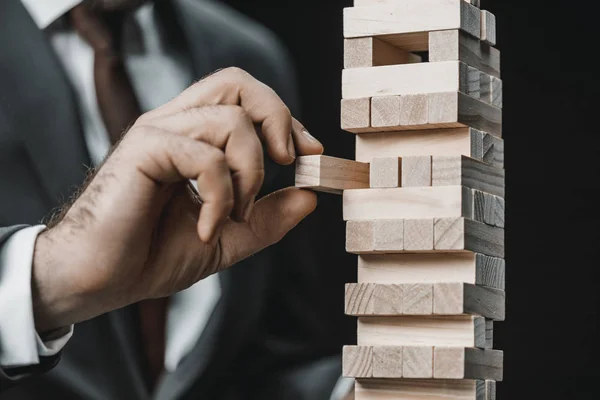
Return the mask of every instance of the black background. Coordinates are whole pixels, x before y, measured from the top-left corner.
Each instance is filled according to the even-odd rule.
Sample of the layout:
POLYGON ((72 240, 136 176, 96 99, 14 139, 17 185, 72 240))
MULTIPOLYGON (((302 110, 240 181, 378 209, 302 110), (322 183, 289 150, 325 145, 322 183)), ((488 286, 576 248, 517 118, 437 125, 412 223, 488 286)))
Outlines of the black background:
MULTIPOLYGON (((507 321, 496 324, 495 347, 505 351, 505 381, 498 386, 498 399, 600 399, 595 389, 600 373, 598 354, 598 299, 597 288, 598 250, 598 186, 600 133, 598 127, 600 120, 599 102, 598 21, 591 2, 574 2, 483 0, 482 8, 492 11, 497 17, 498 47, 502 52, 502 76, 504 83, 504 138, 506 142, 507 200, 507 321)), ((323 142, 329 155, 354 158, 354 135, 339 130, 339 105, 341 94, 342 42, 342 8, 351 5, 351 0, 252 1, 228 0, 231 5, 264 24, 279 35, 289 50, 296 64, 302 98, 302 121, 323 142)), ((325 303, 334 305, 331 317, 339 331, 333 332, 345 343, 355 343, 355 319, 343 316, 343 283, 356 281, 356 257, 344 253, 344 228, 341 222, 341 200, 338 196, 320 195, 318 213, 312 217, 324 223, 317 233, 319 254, 327 262, 325 303)))

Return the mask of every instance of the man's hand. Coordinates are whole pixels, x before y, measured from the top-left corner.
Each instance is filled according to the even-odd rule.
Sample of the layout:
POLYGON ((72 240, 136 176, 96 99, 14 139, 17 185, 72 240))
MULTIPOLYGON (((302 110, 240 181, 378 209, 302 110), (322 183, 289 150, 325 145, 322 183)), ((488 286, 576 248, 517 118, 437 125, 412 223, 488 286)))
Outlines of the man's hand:
POLYGON ((279 164, 292 164, 296 154, 320 154, 324 148, 290 114, 289 110, 272 90, 239 69, 232 68, 218 72, 195 84, 169 103, 140 117, 128 132, 85 189, 56 225, 39 236, 35 248, 33 272, 34 311, 38 332, 72 324, 144 299, 170 295, 278 241, 316 207, 314 193, 289 188, 274 193, 253 204, 264 178, 262 139, 271 158, 279 164), (189 178, 197 181, 198 194, 189 185, 189 178))

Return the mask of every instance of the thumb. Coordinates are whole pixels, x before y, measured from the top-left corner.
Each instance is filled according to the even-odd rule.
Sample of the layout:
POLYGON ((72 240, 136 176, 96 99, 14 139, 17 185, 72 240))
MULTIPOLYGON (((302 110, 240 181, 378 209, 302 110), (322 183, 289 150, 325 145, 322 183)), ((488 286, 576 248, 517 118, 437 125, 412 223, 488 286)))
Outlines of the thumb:
POLYGON ((310 191, 290 187, 273 193, 259 200, 255 205, 248 222, 242 223, 237 223, 230 221, 225 225, 220 239, 221 243, 221 254, 219 270, 227 267, 281 240, 286 234, 315 209, 316 205, 316 194, 310 191))

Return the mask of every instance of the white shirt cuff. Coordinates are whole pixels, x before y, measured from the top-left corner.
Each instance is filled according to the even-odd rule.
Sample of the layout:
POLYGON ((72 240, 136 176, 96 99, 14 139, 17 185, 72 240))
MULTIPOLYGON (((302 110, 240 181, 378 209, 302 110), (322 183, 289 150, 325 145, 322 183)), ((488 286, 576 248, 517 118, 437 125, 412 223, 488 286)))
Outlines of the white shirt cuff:
POLYGON ((342 376, 340 376, 333 390, 330 400, 341 400, 345 398, 349 394, 350 394, 354 386, 355 381, 354 378, 350 378, 342 376))
POLYGON ((39 225, 20 230, 13 234, 0 248, 0 364, 4 367, 16 367, 39 364, 39 356, 51 356, 57 354, 65 345, 73 333, 73 327, 71 326, 68 333, 61 337, 44 342, 36 332, 33 313, 31 286, 31 277, 34 247, 38 234, 47 227, 39 225))

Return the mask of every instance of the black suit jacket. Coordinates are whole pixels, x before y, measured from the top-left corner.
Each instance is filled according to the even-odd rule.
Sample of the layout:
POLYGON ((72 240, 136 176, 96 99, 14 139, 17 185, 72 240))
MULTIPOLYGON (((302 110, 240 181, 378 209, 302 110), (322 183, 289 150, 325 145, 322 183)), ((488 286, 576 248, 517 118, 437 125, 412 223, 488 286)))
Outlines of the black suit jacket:
MULTIPOLYGON (((153 397, 160 399, 291 399, 327 399, 340 372, 339 344, 329 333, 327 314, 320 301, 321 287, 318 264, 306 242, 308 225, 302 225, 281 242, 220 274, 223 294, 198 343, 175 372, 165 377, 153 397)), ((0 226, 38 223, 71 194, 83 180, 90 163, 83 138, 73 91, 63 70, 46 37, 36 26, 18 0, 1 0, 0 6, 0 226)), ((62 360, 51 372, 27 378, 2 393, 2 399, 141 399, 150 398, 143 377, 134 307, 126 307, 77 325, 73 337, 62 353, 62 360)), ((215 1, 179 0, 167 2, 157 0, 160 20, 187 50, 199 78, 219 68, 238 65, 275 89, 293 111, 297 110, 296 95, 290 64, 279 43, 269 32, 215 1)), ((268 162, 264 191, 291 184, 293 177, 292 168, 279 168, 268 162)), ((6 388, 16 374, 27 374, 52 367, 58 359, 53 356, 36 368, 0 371, 0 385, 6 388)), ((0 245, 14 228, 0 230, 0 245)))

